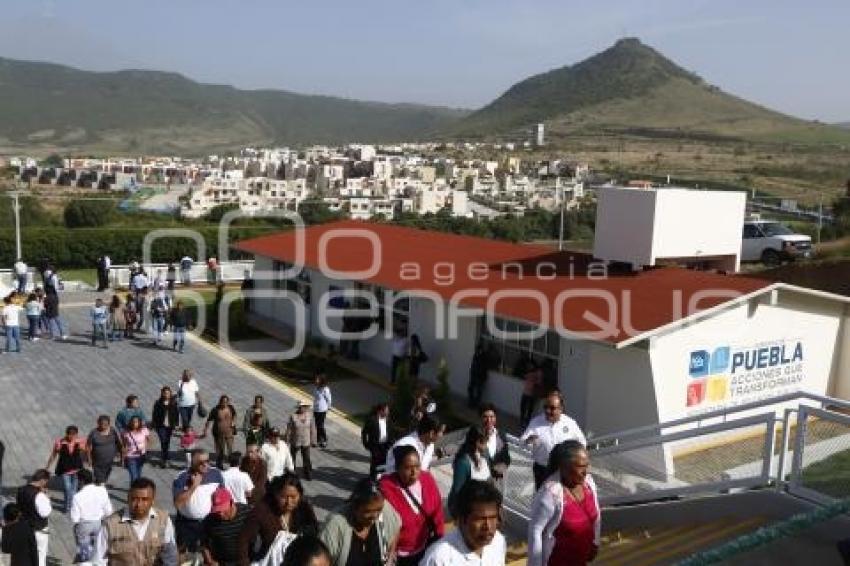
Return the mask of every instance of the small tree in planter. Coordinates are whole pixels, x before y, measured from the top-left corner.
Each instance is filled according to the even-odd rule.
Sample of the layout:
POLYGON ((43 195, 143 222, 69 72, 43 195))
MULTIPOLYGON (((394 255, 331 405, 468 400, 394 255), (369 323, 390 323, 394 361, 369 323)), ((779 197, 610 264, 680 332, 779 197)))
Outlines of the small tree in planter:
POLYGON ((437 380, 437 385, 433 393, 433 398, 437 405, 437 412, 442 423, 450 423, 454 418, 451 402, 451 390, 449 384, 449 371, 447 363, 444 357, 439 362, 436 378, 437 380))
POLYGON ((410 417, 414 402, 413 381, 410 376, 408 367, 406 361, 398 368, 395 388, 390 405, 390 419, 393 427, 397 434, 406 434, 410 427, 410 417))

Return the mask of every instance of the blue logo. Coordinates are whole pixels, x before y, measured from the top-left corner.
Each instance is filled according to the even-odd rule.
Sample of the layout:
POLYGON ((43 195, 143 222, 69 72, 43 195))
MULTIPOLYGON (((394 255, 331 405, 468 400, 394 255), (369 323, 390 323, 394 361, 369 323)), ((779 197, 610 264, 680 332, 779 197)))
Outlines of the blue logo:
POLYGON ((709 370, 710 354, 704 350, 699 350, 690 353, 689 373, 692 378, 699 378, 707 375, 709 370))
POLYGON ((731 356, 729 346, 725 347, 720 347, 715 349, 711 356, 710 362, 710 373, 713 374, 724 373, 729 369, 731 356))

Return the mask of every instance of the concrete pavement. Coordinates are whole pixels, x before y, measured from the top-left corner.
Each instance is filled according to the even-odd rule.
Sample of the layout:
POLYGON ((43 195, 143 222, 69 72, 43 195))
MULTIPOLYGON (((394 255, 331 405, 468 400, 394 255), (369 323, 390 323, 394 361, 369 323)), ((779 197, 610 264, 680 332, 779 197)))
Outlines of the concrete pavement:
MULTIPOLYGON (((192 367, 200 384, 202 397, 208 406, 215 404, 221 394, 228 394, 241 415, 256 394, 264 394, 273 425, 283 427, 302 393, 289 388, 216 347, 197 340, 188 341, 184 355, 165 348, 154 348, 147 336, 140 340, 109 343, 109 350, 91 346, 87 306, 93 303, 94 293, 76 294, 68 293, 63 296, 63 315, 70 324, 70 339, 66 341, 41 340, 37 342, 23 341, 21 354, 0 354, 0 439, 7 445, 3 473, 3 495, 14 497, 14 490, 24 483, 28 474, 46 464, 52 441, 62 435, 67 424, 76 424, 84 436, 93 428, 98 414, 107 414, 114 418, 129 393, 137 394, 148 417, 162 385, 175 387, 182 369, 192 367)), ((313 450, 314 479, 304 484, 321 520, 328 511, 341 503, 353 483, 368 472, 368 457, 361 447, 357 427, 337 415, 330 415, 327 425, 330 442, 327 450, 313 450)), ((70 523, 57 508, 62 496, 57 484, 50 492, 55 506, 50 521, 51 534, 50 553, 55 563, 70 564, 74 550, 70 523)), ((162 469, 146 465, 143 473, 157 482, 157 504, 172 513, 170 486, 179 469, 162 469)), ((115 486, 110 491, 115 506, 120 507, 125 502, 128 477, 124 469, 115 469, 109 482, 115 486)), ((173 440, 172 450, 174 466, 183 461, 173 440)), ((241 435, 235 443, 241 451, 245 447, 241 435)), ((150 448, 155 454, 159 447, 155 437, 150 448)), ((200 445, 212 449, 211 437, 200 445)))

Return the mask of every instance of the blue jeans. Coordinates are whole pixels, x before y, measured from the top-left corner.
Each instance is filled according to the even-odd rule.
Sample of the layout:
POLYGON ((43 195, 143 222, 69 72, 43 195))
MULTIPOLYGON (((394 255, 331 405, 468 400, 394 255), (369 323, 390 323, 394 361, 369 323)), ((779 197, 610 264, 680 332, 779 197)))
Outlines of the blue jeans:
POLYGON ((165 326, 165 318, 161 316, 155 316, 152 321, 153 323, 153 330, 155 342, 158 343, 160 342, 165 326))
POLYGON ((109 332, 110 335, 109 340, 112 341, 123 341, 123 336, 124 330, 122 330, 114 326, 113 325, 109 332))
POLYGON ((182 353, 184 349, 186 329, 185 327, 174 327, 173 332, 173 349, 178 349, 182 353))
POLYGON ((72 500, 77 491, 78 485, 78 479, 76 473, 67 473, 62 475, 63 493, 64 497, 63 506, 63 512, 68 513, 70 510, 72 500))
POLYGON ((128 471, 130 483, 142 476, 142 469, 145 462, 145 455, 132 457, 126 457, 126 467, 128 471))
POLYGON ((31 341, 38 335, 39 315, 27 315, 29 325, 28 330, 28 337, 31 341))
POLYGON ((53 338, 61 337, 66 335, 66 329, 63 322, 61 317, 48 318, 48 327, 53 338), (54 324, 56 328, 56 334, 54 331, 54 324))
POLYGON ((191 425, 191 420, 195 409, 195 405, 185 407, 178 407, 179 411, 180 419, 181 423, 181 427, 183 427, 191 425))
POLYGON ((74 532, 77 548, 76 561, 88 563, 93 559, 94 549, 95 543, 99 534, 101 523, 98 521, 82 521, 74 525, 74 532))
POLYGON ((28 277, 28 275, 24 274, 26 275, 21 275, 17 276, 17 282, 18 290, 20 293, 24 293, 26 289, 28 277))
POLYGON ((6 326, 6 352, 12 352, 10 351, 20 352, 20 326, 6 326), (11 345, 14 340, 15 345, 15 349, 12 351, 11 345))
POLYGON ((108 347, 107 338, 107 332, 105 323, 93 323, 92 334, 92 346, 96 346, 96 342, 99 336, 103 338, 104 347, 108 347))

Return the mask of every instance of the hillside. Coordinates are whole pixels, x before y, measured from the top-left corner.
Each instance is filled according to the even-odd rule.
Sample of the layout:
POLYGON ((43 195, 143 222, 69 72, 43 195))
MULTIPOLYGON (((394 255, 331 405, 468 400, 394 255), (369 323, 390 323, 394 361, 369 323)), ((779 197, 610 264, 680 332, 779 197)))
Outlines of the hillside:
POLYGON ((349 141, 391 141, 421 139, 465 115, 464 111, 419 105, 374 103, 272 90, 245 91, 228 86, 200 84, 178 74, 150 71, 89 72, 54 64, 19 61, 0 58, 0 149, 29 148, 100 151, 169 152, 189 153, 257 144, 334 143, 349 141))
POLYGON ((450 135, 485 137, 496 135, 521 135, 539 122, 546 123, 550 140, 573 134, 627 135, 649 138, 687 139, 717 141, 771 141, 813 143, 850 143, 850 133, 840 128, 790 117, 728 94, 677 65, 636 38, 619 40, 614 46, 579 63, 536 75, 517 83, 494 101, 450 127, 450 135))

